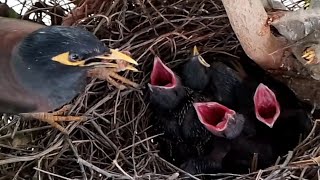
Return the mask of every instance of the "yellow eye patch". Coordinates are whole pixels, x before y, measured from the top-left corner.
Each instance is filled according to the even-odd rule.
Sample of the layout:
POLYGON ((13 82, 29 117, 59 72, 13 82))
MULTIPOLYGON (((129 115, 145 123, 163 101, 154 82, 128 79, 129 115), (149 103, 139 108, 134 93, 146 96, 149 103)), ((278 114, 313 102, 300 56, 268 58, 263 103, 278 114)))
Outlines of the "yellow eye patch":
POLYGON ((60 63, 65 65, 72 66, 83 66, 85 62, 84 60, 74 61, 70 61, 69 56, 70 53, 68 52, 64 52, 66 53, 63 53, 53 57, 52 60, 60 63))

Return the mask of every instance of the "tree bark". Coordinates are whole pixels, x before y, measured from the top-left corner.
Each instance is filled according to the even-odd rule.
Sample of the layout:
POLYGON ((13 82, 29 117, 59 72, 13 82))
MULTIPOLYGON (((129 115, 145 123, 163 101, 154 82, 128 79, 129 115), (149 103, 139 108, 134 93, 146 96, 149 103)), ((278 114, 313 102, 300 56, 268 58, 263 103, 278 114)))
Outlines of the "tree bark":
POLYGON ((286 43, 281 39, 275 37, 271 32, 270 27, 267 22, 268 20, 268 16, 261 1, 259 0, 222 0, 224 6, 229 19, 231 25, 240 43, 247 55, 263 68, 268 69, 278 69, 282 64, 282 57, 284 52, 284 48, 286 43))

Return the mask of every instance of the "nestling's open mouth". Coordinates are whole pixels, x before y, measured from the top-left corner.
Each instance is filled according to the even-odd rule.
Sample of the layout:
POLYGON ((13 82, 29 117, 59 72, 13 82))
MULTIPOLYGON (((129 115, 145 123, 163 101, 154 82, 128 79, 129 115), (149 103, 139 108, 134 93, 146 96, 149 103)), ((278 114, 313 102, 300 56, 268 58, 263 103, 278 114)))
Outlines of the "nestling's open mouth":
POLYGON ((228 124, 228 121, 235 115, 235 111, 232 110, 228 108, 227 107, 215 102, 202 102, 200 103, 194 103, 194 106, 197 113, 198 117, 201 122, 209 131, 214 132, 219 132, 223 131, 227 128, 228 124))
POLYGON ((255 93, 254 96, 254 101, 256 118, 262 122, 270 127, 273 127, 273 125, 279 116, 280 114, 280 106, 273 91, 263 84, 261 82, 257 88, 255 93))
POLYGON ((175 87, 177 84, 177 80, 173 71, 169 68, 162 62, 160 58, 156 57, 155 56, 153 68, 151 75, 151 85, 160 87, 168 89, 171 88, 175 87))

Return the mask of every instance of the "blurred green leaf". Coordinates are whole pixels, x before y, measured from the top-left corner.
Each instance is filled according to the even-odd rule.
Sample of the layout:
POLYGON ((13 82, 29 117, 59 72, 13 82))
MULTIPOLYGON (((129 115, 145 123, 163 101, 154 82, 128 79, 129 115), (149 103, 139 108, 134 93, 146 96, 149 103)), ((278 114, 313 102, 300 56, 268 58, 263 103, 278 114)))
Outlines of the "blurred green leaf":
POLYGON ((21 17, 16 11, 11 8, 6 4, 0 4, 0 16, 4 17, 15 18, 19 18, 21 17))

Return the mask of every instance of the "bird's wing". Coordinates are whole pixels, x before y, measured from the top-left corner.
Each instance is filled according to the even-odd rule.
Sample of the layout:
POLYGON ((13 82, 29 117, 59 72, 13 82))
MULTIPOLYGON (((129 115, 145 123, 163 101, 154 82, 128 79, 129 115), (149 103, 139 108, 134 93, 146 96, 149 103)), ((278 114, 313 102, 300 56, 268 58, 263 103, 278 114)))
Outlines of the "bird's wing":
POLYGON ((7 113, 18 113, 29 112, 35 110, 37 106, 36 100, 25 91, 15 78, 14 74, 11 68, 11 62, 10 62, 12 50, 15 46, 18 43, 27 35, 32 32, 44 26, 30 22, 23 21, 15 19, 4 18, 0 18, 0 74, 0 112, 7 113))
POLYGON ((11 52, 11 51, 15 45, 19 42, 26 36, 32 32, 45 26, 36 23, 23 20, 14 19, 10 18, 6 18, 0 17, 0 40, 1 38, 0 45, 0 50, 4 51, 5 52, 11 52))

